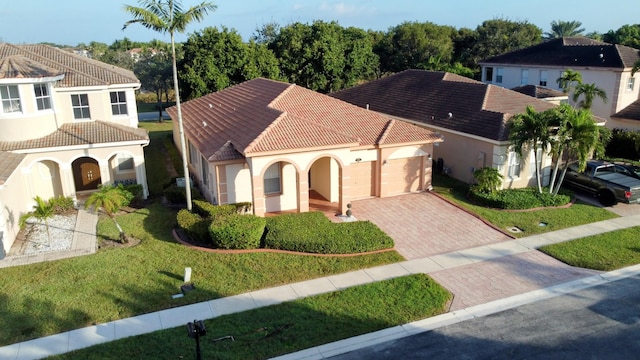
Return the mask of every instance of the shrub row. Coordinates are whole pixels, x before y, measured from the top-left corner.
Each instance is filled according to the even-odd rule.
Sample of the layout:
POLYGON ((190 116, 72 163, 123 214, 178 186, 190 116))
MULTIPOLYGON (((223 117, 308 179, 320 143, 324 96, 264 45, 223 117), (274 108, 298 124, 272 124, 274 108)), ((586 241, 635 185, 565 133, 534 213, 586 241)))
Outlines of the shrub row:
POLYGON ((335 254, 357 253, 392 248, 394 244, 393 240, 376 226, 368 221, 362 221, 333 224, 322 212, 310 212, 306 213, 281 215, 276 217, 266 218, 266 232, 264 244, 266 248, 312 253, 335 254))
MULTIPOLYGON (((186 204, 186 191, 184 187, 179 187, 174 184, 168 186, 163 190, 163 194, 170 203, 175 205, 180 204, 186 204)), ((197 189, 191 186, 191 191, 192 199, 203 199, 203 197, 197 189)))
POLYGON ((255 249, 260 247, 261 239, 265 229, 266 222, 264 218, 253 215, 245 215, 235 214, 219 217, 211 222, 209 229, 209 233, 214 246, 221 249, 255 249))
POLYGON ((617 129, 612 130, 612 137, 606 147, 606 156, 612 158, 620 158, 636 160, 640 160, 640 131, 617 129))
POLYGON ((470 199, 479 205, 492 208, 505 209, 529 209, 538 207, 561 206, 570 202, 571 198, 568 192, 563 192, 556 195, 549 194, 547 189, 543 189, 543 193, 538 193, 537 189, 533 188, 510 189, 506 189, 493 192, 485 192, 477 191, 477 188, 471 186, 469 193, 470 199))

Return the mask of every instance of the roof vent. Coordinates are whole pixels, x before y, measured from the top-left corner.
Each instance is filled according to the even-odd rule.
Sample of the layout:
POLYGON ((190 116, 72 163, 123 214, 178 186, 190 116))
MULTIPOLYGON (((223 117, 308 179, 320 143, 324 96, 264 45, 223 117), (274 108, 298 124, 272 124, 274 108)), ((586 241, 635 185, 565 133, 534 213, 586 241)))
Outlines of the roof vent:
POLYGON ((213 104, 209 103, 209 108, 213 108, 213 104))
POLYGON ((450 111, 448 114, 448 118, 452 118, 453 116, 453 115, 450 111))
POLYGON ((204 127, 208 126, 206 125, 208 124, 204 121, 202 121, 203 128, 204 127))

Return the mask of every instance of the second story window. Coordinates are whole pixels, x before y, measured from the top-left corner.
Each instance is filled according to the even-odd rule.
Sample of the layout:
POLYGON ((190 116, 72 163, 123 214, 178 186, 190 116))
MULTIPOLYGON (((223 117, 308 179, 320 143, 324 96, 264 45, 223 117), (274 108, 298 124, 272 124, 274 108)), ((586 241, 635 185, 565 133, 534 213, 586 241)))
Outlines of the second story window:
POLYGON ((38 110, 44 110, 51 109, 51 98, 47 84, 34 84, 34 91, 38 110))
POLYGON ((502 83, 503 79, 503 75, 504 69, 502 68, 497 68, 496 71, 496 78, 495 82, 498 83, 502 83))
POLYGON ((540 70, 540 76, 539 85, 542 86, 546 87, 547 85, 547 79, 548 77, 547 70, 540 70))
POLYGON ((528 74, 528 69, 522 69, 521 72, 521 85, 528 85, 529 81, 528 78, 529 72, 528 74))
POLYGON ((0 85, 0 97, 2 104, 2 113, 13 113, 22 111, 19 93, 17 85, 0 85))
POLYGON ((90 119, 90 115, 88 98, 88 94, 75 94, 71 95, 72 105, 74 115, 74 119, 90 119))
POLYGON ((110 97, 112 112, 113 115, 127 115, 127 107, 125 93, 124 91, 119 91, 117 92, 111 92, 110 97))
POLYGON ((635 82, 635 78, 634 77, 630 77, 627 84, 627 90, 629 91, 633 91, 634 89, 635 82))
POLYGON ((493 80, 493 67, 487 67, 485 70, 485 81, 488 82, 492 82, 493 80))

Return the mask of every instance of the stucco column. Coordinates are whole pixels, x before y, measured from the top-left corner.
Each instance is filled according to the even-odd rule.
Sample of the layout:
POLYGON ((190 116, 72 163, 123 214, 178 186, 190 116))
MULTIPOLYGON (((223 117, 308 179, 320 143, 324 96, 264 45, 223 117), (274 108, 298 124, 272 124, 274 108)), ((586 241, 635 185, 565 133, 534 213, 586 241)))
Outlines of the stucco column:
POLYGON ((297 173, 297 185, 298 201, 297 206, 298 208, 298 212, 309 212, 309 192, 308 175, 308 171, 301 171, 297 173))
POLYGON ((347 208, 348 210, 347 204, 349 204, 351 200, 351 186, 352 182, 351 177, 351 169, 349 165, 344 165, 340 170, 340 187, 339 185, 340 193, 340 197, 339 206, 341 214, 346 214, 347 208))
POLYGON ((111 178, 111 172, 109 168, 109 161, 107 160, 99 160, 98 163, 100 170, 101 182, 103 185, 112 183, 111 178))
POLYGON ((134 156, 134 165, 136 174, 136 178, 137 184, 143 185, 143 198, 145 199, 148 197, 149 193, 146 174, 146 169, 144 156, 134 156))
POLYGON ((68 197, 72 197, 75 204, 77 200, 75 193, 76 193, 74 176, 71 163, 63 163, 59 165, 59 170, 63 195, 63 196, 68 197))
POLYGON ((263 184, 263 180, 261 176, 252 176, 252 195, 253 209, 254 215, 259 216, 264 216, 266 211, 265 204, 264 191, 263 184))

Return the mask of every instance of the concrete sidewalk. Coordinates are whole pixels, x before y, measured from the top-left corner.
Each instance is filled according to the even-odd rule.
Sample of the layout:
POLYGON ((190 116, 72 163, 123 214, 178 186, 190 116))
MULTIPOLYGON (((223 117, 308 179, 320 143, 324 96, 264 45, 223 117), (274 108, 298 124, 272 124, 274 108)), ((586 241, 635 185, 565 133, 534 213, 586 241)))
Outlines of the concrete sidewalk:
MULTIPOLYGON (((640 215, 633 215, 584 225, 529 237, 457 251, 449 253, 300 282, 151 313, 14 344, 0 348, 0 359, 37 359, 123 338, 184 325, 194 319, 210 319, 227 314, 235 313, 378 281, 418 273, 427 273, 435 277, 440 273, 528 253, 541 246, 640 225, 640 215)), ((636 274, 640 269, 636 266, 606 274, 595 274, 591 271, 577 272, 574 280, 555 279, 561 282, 552 286, 539 286, 532 291, 461 309, 436 317, 325 345, 282 357, 288 359, 320 359, 402 336, 406 336, 454 322, 485 315, 588 286, 594 286, 602 282, 636 274)), ((447 288, 452 284, 440 283, 447 288)))

